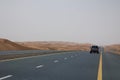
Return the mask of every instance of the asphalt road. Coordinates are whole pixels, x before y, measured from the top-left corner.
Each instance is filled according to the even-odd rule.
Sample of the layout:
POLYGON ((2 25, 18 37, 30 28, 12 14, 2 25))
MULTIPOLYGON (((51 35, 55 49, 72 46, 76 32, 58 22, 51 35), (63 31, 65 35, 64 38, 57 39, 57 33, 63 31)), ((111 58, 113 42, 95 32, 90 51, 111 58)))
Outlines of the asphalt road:
POLYGON ((4 62, 0 62, 0 78, 2 78, 6 80, 87 80, 91 79, 92 80, 96 80, 97 78, 97 72, 99 59, 99 55, 91 55, 87 52, 83 52, 77 51, 79 52, 68 52, 60 54, 56 54, 52 55, 42 56, 30 58, 21 59, 17 60, 8 61, 4 62))
POLYGON ((104 53, 103 56, 103 80, 120 80, 120 55, 113 54, 109 53, 104 53))
MULTIPOLYGON (((68 52, 57 54, 42 56, 33 57, 29 58, 18 59, 9 61, 4 61, 0 62, 0 80, 97 80, 98 69, 99 61, 100 54, 89 54, 89 52, 85 52, 78 51, 74 52, 68 52)), ((120 80, 120 56, 106 53, 103 53, 103 80, 120 80)))

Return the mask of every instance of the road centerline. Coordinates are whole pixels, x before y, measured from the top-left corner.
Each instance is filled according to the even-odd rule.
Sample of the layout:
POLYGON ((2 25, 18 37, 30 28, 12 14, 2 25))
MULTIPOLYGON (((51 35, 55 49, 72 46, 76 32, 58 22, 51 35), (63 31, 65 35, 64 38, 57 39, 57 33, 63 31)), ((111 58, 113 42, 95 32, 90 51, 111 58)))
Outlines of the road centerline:
POLYGON ((102 51, 100 55, 99 64, 98 71, 97 80, 102 80, 102 51))

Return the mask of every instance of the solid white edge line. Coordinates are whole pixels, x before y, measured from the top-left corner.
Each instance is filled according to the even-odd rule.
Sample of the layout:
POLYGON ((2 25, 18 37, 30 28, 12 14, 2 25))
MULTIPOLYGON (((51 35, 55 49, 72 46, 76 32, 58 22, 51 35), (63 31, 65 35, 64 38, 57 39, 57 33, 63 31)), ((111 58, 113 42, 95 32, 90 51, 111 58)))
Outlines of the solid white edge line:
MULTIPOLYGON (((1 60, 0 61, 1 62, 11 61, 16 60, 25 59, 37 57, 49 56, 52 55, 60 54, 62 53, 57 52, 59 53, 56 52, 55 54, 51 53, 53 54, 48 54, 35 56, 24 57, 11 59, 1 60)), ((62 54, 65 54, 70 53, 72 52, 63 52, 62 54)))
POLYGON ((6 75, 8 76, 1 77, 0 80, 6 79, 12 77, 14 75, 6 75))

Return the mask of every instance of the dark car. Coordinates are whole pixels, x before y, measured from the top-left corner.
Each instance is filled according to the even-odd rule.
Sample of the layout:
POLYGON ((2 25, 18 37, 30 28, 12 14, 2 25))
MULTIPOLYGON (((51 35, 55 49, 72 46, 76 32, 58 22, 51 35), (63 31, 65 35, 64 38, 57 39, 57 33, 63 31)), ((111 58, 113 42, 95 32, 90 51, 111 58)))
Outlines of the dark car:
POLYGON ((95 53, 99 54, 99 47, 97 46, 91 46, 90 54, 91 53, 95 53))

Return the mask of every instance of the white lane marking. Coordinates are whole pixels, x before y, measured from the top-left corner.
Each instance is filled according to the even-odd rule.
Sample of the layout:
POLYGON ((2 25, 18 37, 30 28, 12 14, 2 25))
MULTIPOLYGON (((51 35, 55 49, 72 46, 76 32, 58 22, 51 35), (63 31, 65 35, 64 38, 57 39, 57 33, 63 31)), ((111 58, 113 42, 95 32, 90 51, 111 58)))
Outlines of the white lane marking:
POLYGON ((54 60, 54 63, 60 62, 58 60, 54 60))
POLYGON ((6 75, 8 76, 1 77, 0 80, 6 79, 12 77, 14 75, 6 75))
POLYGON ((45 66, 43 65, 38 65, 40 66, 36 66, 36 68, 41 68, 45 66))
POLYGON ((62 54, 66 54, 70 52, 56 52, 55 54, 51 53, 53 54, 48 54, 35 56, 31 56, 19 58, 9 59, 4 60, 0 60, 0 62, 12 61, 17 60, 25 59, 34 58, 41 57, 54 55, 58 55, 62 53, 62 54))
POLYGON ((67 60, 67 57, 65 57, 64 60, 67 60))
POLYGON ((77 55, 78 54, 74 55, 77 56, 77 55))
POLYGON ((70 57, 73 58, 73 56, 70 57))

